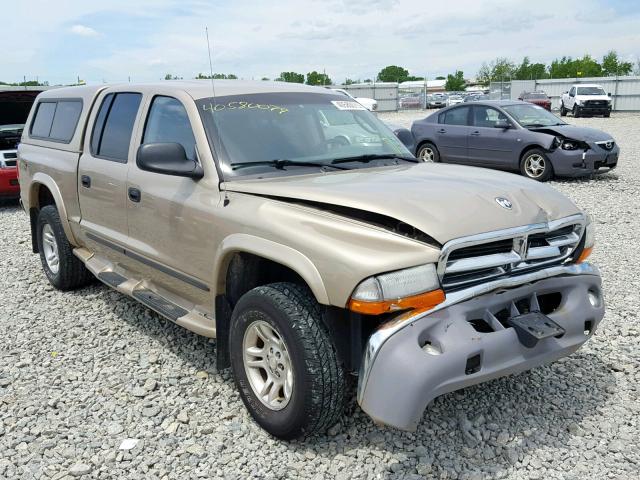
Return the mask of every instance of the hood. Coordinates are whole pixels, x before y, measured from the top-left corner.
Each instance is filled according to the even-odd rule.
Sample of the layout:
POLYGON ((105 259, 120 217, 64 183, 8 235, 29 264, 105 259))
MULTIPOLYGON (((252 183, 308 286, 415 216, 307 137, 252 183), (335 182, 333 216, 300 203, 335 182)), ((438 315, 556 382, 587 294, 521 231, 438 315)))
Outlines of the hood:
POLYGON ((581 127, 567 124, 565 125, 560 125, 541 128, 532 128, 531 131, 540 131, 544 133, 556 134, 575 140, 589 141, 594 142, 598 141, 611 140, 612 136, 600 130, 586 127, 581 127))
POLYGON ((340 213, 348 216, 348 208, 386 216, 412 226, 443 244, 452 239, 491 231, 553 220, 581 212, 570 200, 549 186, 516 175, 479 168, 443 164, 422 163, 390 167, 368 168, 320 174, 258 179, 236 180, 223 183, 223 190, 273 197, 280 200, 304 201, 342 207, 340 213), (509 211, 497 203, 497 197, 507 198, 513 205, 509 211))
POLYGON ((591 100, 601 101, 603 100, 610 101, 611 99, 612 98, 607 95, 582 95, 578 94, 574 97, 582 101, 591 100))

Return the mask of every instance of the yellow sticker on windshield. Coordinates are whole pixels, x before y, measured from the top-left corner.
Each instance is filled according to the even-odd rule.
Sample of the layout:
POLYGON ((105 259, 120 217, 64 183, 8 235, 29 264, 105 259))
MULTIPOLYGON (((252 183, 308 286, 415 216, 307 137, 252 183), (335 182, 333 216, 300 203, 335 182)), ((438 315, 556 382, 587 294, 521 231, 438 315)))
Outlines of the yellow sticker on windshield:
POLYGON ((273 112, 279 114, 287 113, 289 110, 283 106, 268 104, 262 104, 243 101, 231 101, 225 104, 211 103, 202 105, 203 110, 206 111, 217 112, 225 110, 260 110, 273 112))

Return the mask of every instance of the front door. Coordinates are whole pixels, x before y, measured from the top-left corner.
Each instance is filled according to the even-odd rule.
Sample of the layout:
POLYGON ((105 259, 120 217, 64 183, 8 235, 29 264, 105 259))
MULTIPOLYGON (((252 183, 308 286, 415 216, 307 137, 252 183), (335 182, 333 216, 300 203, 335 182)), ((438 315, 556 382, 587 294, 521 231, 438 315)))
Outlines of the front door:
MULTIPOLYGON (((129 246, 141 262, 161 273, 153 281, 170 290, 175 291, 197 303, 212 299, 206 294, 212 280, 216 243, 216 227, 212 212, 221 202, 216 178, 205 177, 199 180, 166 174, 143 171, 133 162, 129 171, 127 182, 127 201, 129 246)), ((188 158, 199 162, 192 124, 199 121, 195 114, 192 122, 182 100, 172 96, 158 95, 151 98, 145 111, 144 129, 137 141, 137 145, 155 143, 177 143, 183 146, 188 158)), ((185 103, 194 101, 184 98, 185 103)), ((202 144, 202 149, 210 147, 202 144)))
POLYGON ((126 214, 126 183, 131 140, 138 116, 142 95, 136 92, 114 92, 106 91, 98 101, 99 109, 95 115, 94 126, 89 140, 85 141, 84 149, 79 161, 78 172, 78 193, 81 212, 81 229, 96 248, 102 251, 100 240, 126 244, 128 233, 126 214))
POLYGON ((468 155, 470 163, 482 166, 488 166, 509 168, 513 166, 517 159, 518 154, 519 136, 518 132, 504 114, 492 107, 481 105, 473 105, 472 110, 472 127, 469 132, 468 145, 468 155), (508 122, 511 128, 495 128, 498 120, 508 122))

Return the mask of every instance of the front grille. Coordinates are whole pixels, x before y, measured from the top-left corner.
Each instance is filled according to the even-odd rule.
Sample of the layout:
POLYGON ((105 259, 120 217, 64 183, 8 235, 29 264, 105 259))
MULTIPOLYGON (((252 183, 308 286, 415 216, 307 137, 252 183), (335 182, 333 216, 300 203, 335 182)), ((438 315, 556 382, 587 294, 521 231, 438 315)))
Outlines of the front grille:
POLYGON ((576 249, 583 233, 584 223, 580 215, 568 219, 552 222, 547 225, 533 225, 505 231, 494 232, 478 236, 454 240, 443 247, 438 270, 444 290, 453 290, 505 276, 515 275, 534 269, 564 262, 576 249))
POLYGON ((586 100, 585 102, 585 106, 588 107, 606 107, 609 103, 605 100, 586 100))
POLYGON ((17 153, 15 152, 7 152, 3 154, 3 155, 5 159, 16 159, 17 157, 17 153))
POLYGON ((17 163, 17 161, 15 160, 7 160, 3 162, 6 167, 16 167, 17 163))

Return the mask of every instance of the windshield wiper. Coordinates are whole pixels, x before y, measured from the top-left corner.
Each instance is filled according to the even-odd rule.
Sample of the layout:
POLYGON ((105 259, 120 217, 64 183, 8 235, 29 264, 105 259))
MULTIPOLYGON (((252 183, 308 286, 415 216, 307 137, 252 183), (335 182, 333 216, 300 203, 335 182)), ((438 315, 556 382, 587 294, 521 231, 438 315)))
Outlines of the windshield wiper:
POLYGON ((234 162, 230 164, 233 170, 235 170, 246 167, 255 166, 272 166, 276 168, 282 170, 287 166, 325 167, 327 167, 344 170, 348 170, 348 168, 338 166, 323 162, 301 161, 296 161, 288 159, 273 159, 273 160, 242 162, 234 162))
POLYGON ((353 162, 360 162, 367 163, 374 160, 394 159, 398 159, 407 161, 415 163, 419 163, 419 160, 413 157, 403 155, 393 154, 366 154, 362 155, 348 157, 338 158, 331 161, 331 164, 335 164, 353 162))

